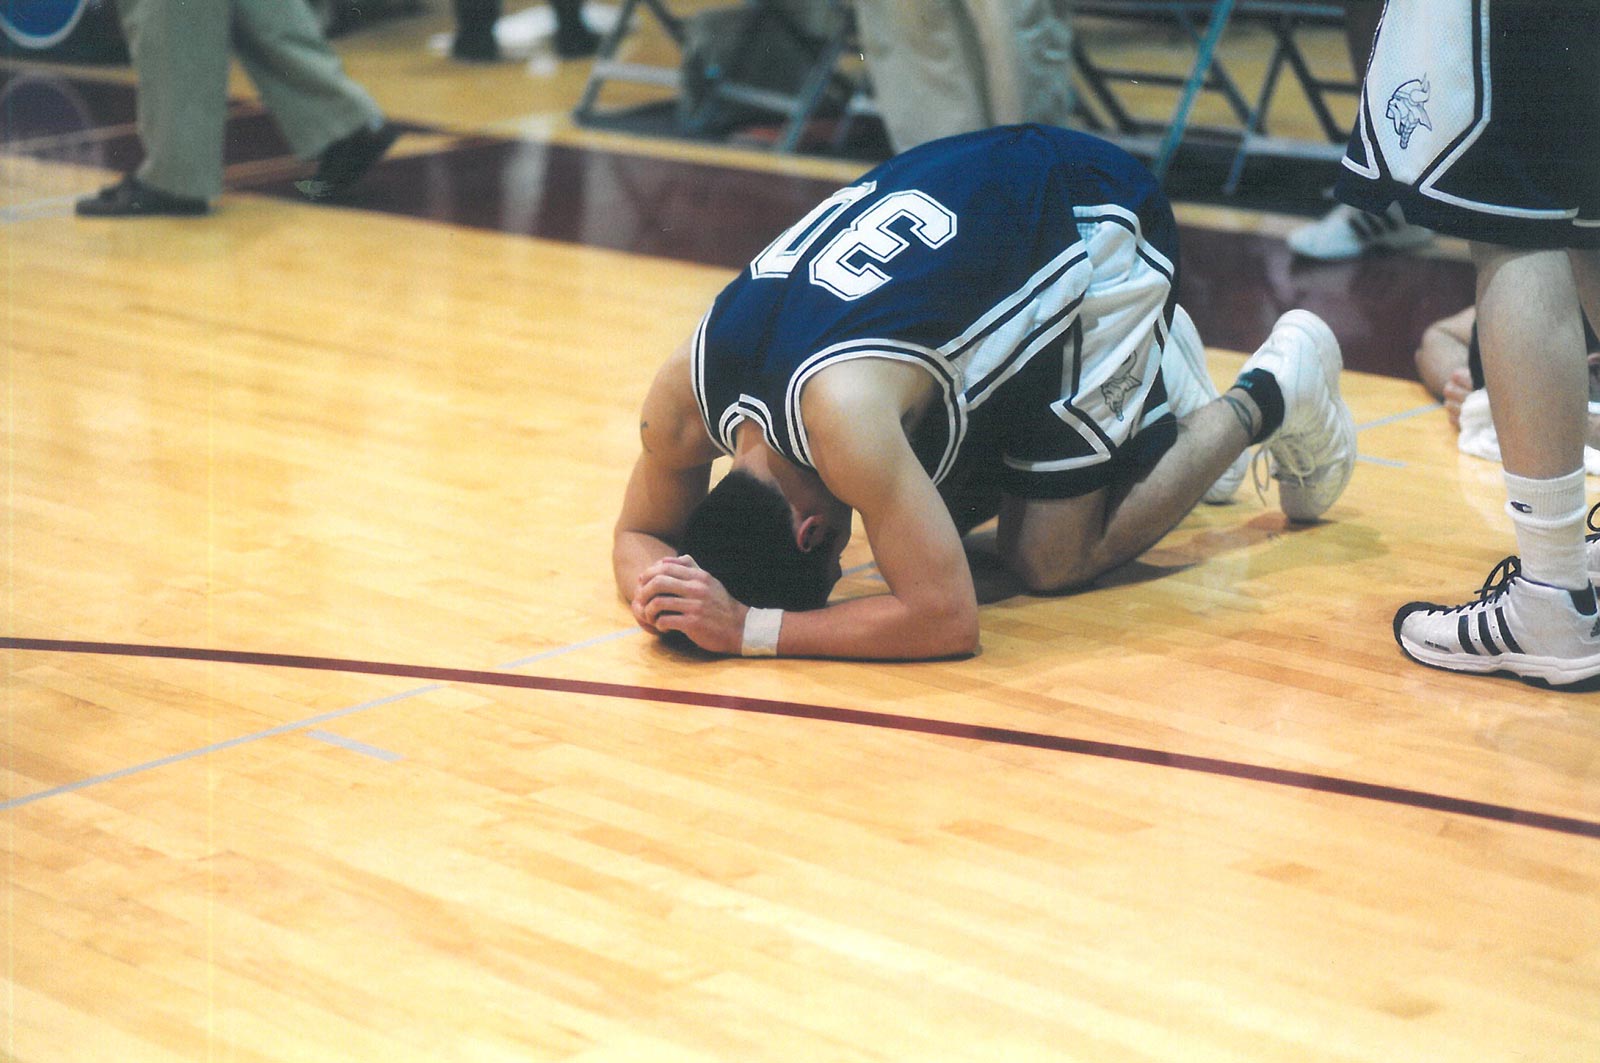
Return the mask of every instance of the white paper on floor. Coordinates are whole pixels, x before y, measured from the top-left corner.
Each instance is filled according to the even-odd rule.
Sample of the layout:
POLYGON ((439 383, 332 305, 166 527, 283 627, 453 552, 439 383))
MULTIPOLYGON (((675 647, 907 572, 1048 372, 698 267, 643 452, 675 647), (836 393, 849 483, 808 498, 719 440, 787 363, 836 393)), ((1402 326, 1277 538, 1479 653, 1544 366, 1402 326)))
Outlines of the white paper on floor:
MULTIPOLYGON (((550 53, 556 26, 554 12, 548 3, 541 2, 520 11, 504 15, 495 23, 494 34, 503 58, 513 61, 533 59, 543 53, 550 53)), ((592 31, 604 35, 615 26, 619 13, 618 6, 610 4, 586 4, 583 8, 584 20, 592 31)), ((430 53, 448 55, 455 36, 452 31, 431 36, 426 44, 430 53)))

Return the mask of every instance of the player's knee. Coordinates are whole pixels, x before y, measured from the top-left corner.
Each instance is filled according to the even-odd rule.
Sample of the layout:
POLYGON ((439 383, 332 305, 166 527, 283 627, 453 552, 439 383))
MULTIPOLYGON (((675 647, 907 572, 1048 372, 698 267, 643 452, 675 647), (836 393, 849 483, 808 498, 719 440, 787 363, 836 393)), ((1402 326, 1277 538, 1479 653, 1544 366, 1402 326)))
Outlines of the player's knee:
POLYGON ((1090 582, 1096 574, 1088 558, 1064 555, 1054 551, 1016 551, 1006 558, 1007 566, 1030 594, 1054 594, 1074 589, 1090 582))

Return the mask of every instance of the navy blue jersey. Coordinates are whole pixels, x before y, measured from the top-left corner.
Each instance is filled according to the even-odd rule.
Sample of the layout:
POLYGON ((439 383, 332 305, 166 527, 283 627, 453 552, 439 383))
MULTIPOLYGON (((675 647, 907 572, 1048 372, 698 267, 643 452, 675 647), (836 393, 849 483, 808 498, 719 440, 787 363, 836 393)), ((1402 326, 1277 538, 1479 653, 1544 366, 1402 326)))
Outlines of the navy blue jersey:
POLYGON ((811 374, 842 359, 873 357, 916 363, 930 373, 940 399, 916 428, 911 444, 949 503, 976 484, 997 500, 999 489, 1025 497, 1065 497, 1094 490, 1133 452, 1171 439, 1171 418, 1157 370, 1170 321, 1177 255, 1175 226, 1168 203, 1148 170, 1123 150, 1084 134, 1036 125, 988 130, 932 142, 890 160, 820 204, 776 240, 718 295, 693 340, 694 390, 711 437, 731 454, 736 426, 747 418, 760 425, 769 446, 803 467, 813 466, 798 398, 811 374))

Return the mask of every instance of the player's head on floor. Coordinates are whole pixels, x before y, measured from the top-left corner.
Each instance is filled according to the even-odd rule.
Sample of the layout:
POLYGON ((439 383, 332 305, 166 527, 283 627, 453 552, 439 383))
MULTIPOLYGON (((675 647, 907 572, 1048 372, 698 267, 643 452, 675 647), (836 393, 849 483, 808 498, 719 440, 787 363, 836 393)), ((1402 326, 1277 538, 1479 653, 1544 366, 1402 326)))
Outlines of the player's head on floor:
POLYGON ((838 558, 845 536, 816 519, 797 522, 794 509, 778 487, 742 470, 731 470, 693 511, 683 535, 682 550, 718 580, 735 599, 754 608, 813 609, 823 607, 840 575, 838 558))

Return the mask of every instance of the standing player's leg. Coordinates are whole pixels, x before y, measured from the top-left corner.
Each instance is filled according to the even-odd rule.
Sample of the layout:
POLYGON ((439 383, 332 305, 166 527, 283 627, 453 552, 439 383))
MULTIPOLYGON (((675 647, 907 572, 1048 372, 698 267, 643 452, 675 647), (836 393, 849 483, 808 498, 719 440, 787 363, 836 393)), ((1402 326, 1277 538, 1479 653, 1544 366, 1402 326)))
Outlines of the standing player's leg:
POLYGON ((1586 426, 1587 370, 1577 280, 1570 255, 1562 250, 1530 251, 1474 243, 1478 277, 1478 320, 1485 378, 1502 451, 1510 514, 1521 556, 1478 601, 1453 608, 1418 601, 1403 607, 1395 617, 1395 636, 1406 653, 1418 661, 1450 670, 1484 673, 1503 671, 1562 685, 1600 676, 1600 613, 1589 577, 1583 528, 1586 506, 1583 449, 1586 426))
MULTIPOLYGON (((1600 250, 1571 250, 1569 255, 1582 307, 1587 319, 1586 347, 1590 349, 1588 358, 1590 377, 1589 393, 1590 397, 1587 439, 1589 446, 1596 447, 1596 414, 1594 396, 1594 378, 1597 346, 1594 337, 1600 334, 1600 250)), ((1591 583, 1600 588, 1600 526, 1599 503, 1595 510, 1591 510, 1588 523, 1590 533, 1586 539, 1587 569, 1591 583)))

